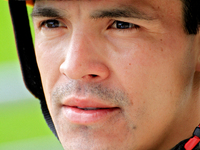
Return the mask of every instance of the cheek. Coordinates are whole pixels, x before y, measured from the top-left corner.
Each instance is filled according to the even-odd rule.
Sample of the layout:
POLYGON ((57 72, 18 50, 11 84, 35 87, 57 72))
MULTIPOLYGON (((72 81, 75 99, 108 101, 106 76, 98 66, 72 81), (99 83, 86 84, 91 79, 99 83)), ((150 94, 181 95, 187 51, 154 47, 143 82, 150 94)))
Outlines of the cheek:
MULTIPOLYGON (((144 133, 148 133, 151 135, 166 134, 163 129, 169 129, 171 123, 176 121, 179 114, 189 98, 190 92, 185 91, 190 91, 190 87, 187 85, 192 85, 192 78, 195 68, 194 57, 195 55, 189 44, 183 40, 176 43, 172 37, 167 39, 157 40, 157 42, 149 42, 141 40, 133 40, 134 42, 127 41, 122 43, 118 40, 117 44, 113 44, 119 53, 111 58, 113 64, 112 67, 115 80, 119 82, 119 84, 128 95, 131 102, 130 106, 126 108, 125 115, 128 121, 136 125, 138 130, 136 131, 138 136, 141 136, 141 139, 148 138, 141 133, 141 129, 144 133), (146 129, 142 128, 142 126, 148 126, 146 129)), ((174 36, 178 40, 182 40, 179 38, 174 36)), ((162 137, 161 135, 156 137, 162 137)))
POLYGON ((154 116, 154 120, 158 114, 165 115, 172 112, 176 110, 175 108, 180 104, 182 99, 181 95, 185 95, 185 91, 188 87, 187 84, 193 80, 191 79, 194 69, 190 67, 194 65, 194 55, 190 48, 189 44, 179 37, 170 37, 160 40, 152 41, 148 42, 148 40, 143 41, 138 39, 121 43, 118 41, 115 48, 119 48, 120 53, 115 59, 115 67, 113 64, 113 72, 116 72, 115 76, 125 91, 127 91, 132 103, 134 110, 138 112, 137 116, 142 116, 145 114, 147 118, 147 116, 154 116), (175 38, 178 40, 183 40, 176 43, 173 38, 175 38))
POLYGON ((188 39, 173 36, 169 36, 163 35, 164 38, 162 38, 156 39, 152 37, 148 37, 141 39, 133 39, 121 41, 120 40, 112 45, 115 45, 114 49, 118 49, 118 56, 111 58, 111 59, 115 60, 114 64, 115 63, 117 67, 115 71, 118 72, 119 68, 121 70, 119 76, 124 80, 129 79, 133 79, 128 82, 135 81, 141 83, 155 82, 153 84, 168 84, 168 80, 175 80, 181 82, 185 82, 188 78, 189 74, 193 73, 194 69, 194 63, 195 65, 194 59, 194 52, 190 46, 192 44, 188 42, 187 43, 188 39))
POLYGON ((58 44, 56 43, 59 41, 46 41, 38 38, 35 43, 36 46, 35 47, 36 57, 40 73, 42 81, 44 92, 47 100, 50 99, 50 94, 58 79, 61 74, 60 73, 60 69, 59 71, 60 66, 64 59, 64 51, 62 47, 62 43, 58 44), (44 41, 46 42, 43 42, 44 41))

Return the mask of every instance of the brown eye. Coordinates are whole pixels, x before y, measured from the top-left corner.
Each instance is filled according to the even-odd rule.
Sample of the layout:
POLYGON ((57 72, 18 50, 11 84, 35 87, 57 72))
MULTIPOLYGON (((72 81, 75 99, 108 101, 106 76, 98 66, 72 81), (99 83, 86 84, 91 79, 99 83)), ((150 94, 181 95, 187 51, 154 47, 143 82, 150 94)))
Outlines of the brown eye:
POLYGON ((114 22, 111 27, 113 28, 122 29, 136 28, 140 27, 131 23, 119 21, 114 21, 114 22))
POLYGON ((45 20, 47 21, 42 22, 41 27, 50 28, 55 28, 62 27, 65 25, 63 24, 57 20, 45 20))

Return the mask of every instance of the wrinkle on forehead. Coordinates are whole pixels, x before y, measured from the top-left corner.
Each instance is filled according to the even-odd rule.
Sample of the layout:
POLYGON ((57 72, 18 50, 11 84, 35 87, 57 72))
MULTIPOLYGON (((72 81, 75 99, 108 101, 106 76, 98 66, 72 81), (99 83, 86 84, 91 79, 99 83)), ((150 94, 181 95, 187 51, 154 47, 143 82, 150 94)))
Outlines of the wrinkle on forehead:
MULTIPOLYGON (((101 5, 106 7, 98 7, 97 5, 96 9, 90 11, 90 18, 96 19, 103 18, 117 18, 121 17, 128 18, 133 18, 145 20, 154 20, 155 18, 155 16, 151 15, 151 13, 143 11, 142 9, 138 9, 137 5, 130 5, 130 3, 136 3, 132 0, 133 1, 129 1, 117 2, 106 5, 109 7, 107 7, 104 5, 108 2, 112 2, 111 0, 107 1, 101 0, 93 0, 93 2, 97 1, 102 2, 101 5)), ((49 5, 49 3, 45 3, 46 1, 52 2, 52 0, 36 0, 44 3, 36 3, 36 4, 33 10, 32 16, 52 17, 63 18, 66 14, 68 19, 69 17, 69 9, 65 7, 62 7, 62 5, 57 5, 60 7, 56 7, 54 1, 53 2, 52 5, 49 5)), ((78 4, 76 12, 77 10, 79 17, 81 14, 81 8, 80 4, 82 3, 75 3, 78 4)), ((68 0, 58 0, 58 2, 65 1, 70 1, 68 0)), ((92 1, 90 0, 81 0, 84 1, 92 1)), ((78 1, 76 0, 69 0, 72 1, 78 1)))

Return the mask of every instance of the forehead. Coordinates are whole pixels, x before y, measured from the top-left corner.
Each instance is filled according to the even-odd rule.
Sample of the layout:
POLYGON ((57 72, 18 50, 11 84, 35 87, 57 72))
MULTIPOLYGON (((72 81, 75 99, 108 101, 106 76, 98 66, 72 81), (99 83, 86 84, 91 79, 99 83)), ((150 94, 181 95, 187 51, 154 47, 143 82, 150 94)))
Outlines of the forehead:
POLYGON ((85 11, 91 11, 95 9, 116 9, 114 8, 128 9, 132 11, 135 11, 135 13, 140 13, 141 15, 145 15, 150 17, 152 18, 156 18, 163 15, 164 14, 173 14, 177 13, 182 14, 182 10, 183 6, 181 0, 122 0, 73 0, 35 0, 34 10, 47 7, 57 8, 57 11, 69 11, 74 9, 81 9, 85 11))
MULTIPOLYGON (((48 4, 52 3, 56 4, 67 3, 94 3, 98 4, 96 3, 108 4, 125 5, 135 5, 139 6, 140 5, 144 6, 148 6, 154 9, 157 9, 159 5, 160 7, 162 6, 166 8, 166 7, 170 4, 174 6, 174 5, 181 4, 183 0, 35 0, 35 3, 39 3, 48 4), (168 5, 164 5, 164 4, 168 4, 168 5)), ((106 6, 105 4, 104 6, 106 6)))

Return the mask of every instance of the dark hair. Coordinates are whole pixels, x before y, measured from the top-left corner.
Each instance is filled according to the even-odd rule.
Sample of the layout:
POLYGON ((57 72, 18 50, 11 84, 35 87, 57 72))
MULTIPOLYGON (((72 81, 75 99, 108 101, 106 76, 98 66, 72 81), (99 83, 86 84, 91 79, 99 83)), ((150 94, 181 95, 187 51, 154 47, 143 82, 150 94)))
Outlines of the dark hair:
POLYGON ((186 33, 191 34, 197 34, 199 30, 200 24, 200 1, 198 0, 181 0, 183 3, 184 20, 184 26, 186 33))

